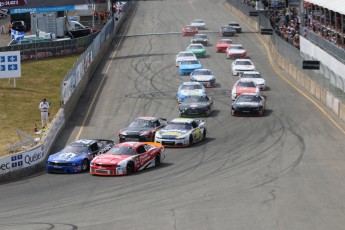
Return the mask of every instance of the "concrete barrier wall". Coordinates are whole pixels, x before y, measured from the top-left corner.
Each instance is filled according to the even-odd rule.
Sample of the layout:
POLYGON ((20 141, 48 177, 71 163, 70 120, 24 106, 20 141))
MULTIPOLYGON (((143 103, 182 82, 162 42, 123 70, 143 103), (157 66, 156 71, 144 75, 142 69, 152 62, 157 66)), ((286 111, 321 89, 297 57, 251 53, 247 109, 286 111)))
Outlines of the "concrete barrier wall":
MULTIPOLYGON (((331 93, 314 81, 307 75, 301 72, 295 64, 292 64, 280 54, 278 48, 274 46, 273 42, 271 41, 272 37, 265 36, 267 37, 262 37, 264 42, 269 46, 270 53, 274 58, 279 67, 289 74, 289 76, 295 79, 299 85, 305 89, 308 93, 318 99, 321 103, 325 105, 335 114, 342 120, 345 121, 345 105, 337 98, 331 93)), ((231 5, 229 2, 225 2, 225 7, 227 8, 239 18, 246 22, 252 29, 256 30, 258 27, 258 25, 252 18, 245 14, 240 10, 231 5)))

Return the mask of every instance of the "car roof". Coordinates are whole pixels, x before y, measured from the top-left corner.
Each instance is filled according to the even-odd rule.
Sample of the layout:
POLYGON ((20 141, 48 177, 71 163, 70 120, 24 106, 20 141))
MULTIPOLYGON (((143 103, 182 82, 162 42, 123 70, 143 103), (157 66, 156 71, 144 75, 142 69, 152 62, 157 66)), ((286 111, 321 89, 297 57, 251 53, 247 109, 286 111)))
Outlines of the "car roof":
POLYGON ((195 54, 193 52, 189 51, 180 51, 179 54, 182 53, 188 53, 195 54))
POLYGON ((204 22, 204 20, 200 19, 194 19, 192 22, 196 21, 200 21, 204 22))
POLYGON ((196 119, 188 118, 178 118, 174 119, 170 122, 179 123, 190 123, 194 121, 196 119))
POLYGON ((248 61, 252 62, 251 59, 235 59, 235 61, 248 61))
POLYGON ((96 142, 97 142, 97 140, 91 139, 79 139, 81 140, 77 140, 75 141, 70 143, 69 145, 74 146, 72 145, 76 146, 74 145, 84 146, 88 146, 96 142))

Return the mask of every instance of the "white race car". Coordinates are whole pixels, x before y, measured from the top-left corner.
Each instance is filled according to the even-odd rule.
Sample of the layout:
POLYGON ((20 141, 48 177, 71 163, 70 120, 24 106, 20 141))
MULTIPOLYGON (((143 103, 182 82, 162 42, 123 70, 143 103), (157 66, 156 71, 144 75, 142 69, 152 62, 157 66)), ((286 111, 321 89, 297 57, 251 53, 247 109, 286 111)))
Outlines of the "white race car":
POLYGON ((177 118, 168 123, 165 127, 156 133, 155 138, 155 142, 164 145, 162 146, 175 147, 189 146, 195 143, 204 140, 206 137, 206 122, 202 120, 195 119, 189 118, 177 118))
POLYGON ((236 59, 236 60, 232 62, 232 73, 234 76, 244 73, 242 72, 251 71, 256 71, 256 69, 253 63, 250 59, 236 59))
POLYGON ((185 61, 190 61, 197 60, 197 58, 195 54, 193 52, 189 51, 181 51, 183 52, 179 52, 176 56, 176 67, 178 67, 180 62, 185 61))
POLYGON ((210 69, 196 69, 198 70, 194 70, 190 75, 190 81, 193 82, 193 81, 198 82, 204 85, 204 87, 214 87, 216 82, 216 79, 213 73, 210 69))
POLYGON ((243 72, 239 77, 242 79, 247 80, 251 80, 255 82, 261 90, 266 90, 267 88, 266 84, 265 79, 263 79, 260 73, 256 71, 250 71, 248 72, 243 72))
POLYGON ((191 22, 191 26, 194 26, 201 30, 202 30, 206 29, 206 25, 204 21, 200 19, 196 19, 191 22))

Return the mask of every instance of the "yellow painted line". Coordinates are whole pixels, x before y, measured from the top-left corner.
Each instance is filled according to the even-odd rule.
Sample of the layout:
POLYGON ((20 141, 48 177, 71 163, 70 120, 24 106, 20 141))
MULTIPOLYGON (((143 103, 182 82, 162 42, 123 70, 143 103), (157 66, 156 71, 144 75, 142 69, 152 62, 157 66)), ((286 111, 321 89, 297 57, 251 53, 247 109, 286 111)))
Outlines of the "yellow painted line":
MULTIPOLYGON (((108 61, 106 69, 104 76, 101 81, 94 96, 90 105, 87 112, 82 124, 76 136, 75 140, 79 140, 85 126, 87 120, 90 115, 91 110, 94 105, 96 98, 100 91, 101 87, 103 84, 103 83, 107 77, 108 72, 110 68, 110 66, 112 62, 116 56, 117 52, 117 46, 118 48, 121 44, 124 37, 125 36, 121 36, 120 40, 118 44, 113 52, 110 60, 108 61)), ((131 18, 126 27, 124 33, 126 33, 132 20, 134 16, 134 13, 133 13, 131 18)))
MULTIPOLYGON (((316 108, 320 110, 322 114, 324 114, 328 120, 336 126, 339 130, 341 132, 345 135, 345 129, 340 126, 321 106, 313 99, 300 89, 294 84, 289 80, 282 75, 277 67, 274 63, 272 55, 269 50, 269 48, 267 44, 262 39, 257 33, 256 35, 264 46, 266 50, 266 52, 269 58, 270 64, 271 65, 273 69, 279 77, 294 89, 309 101, 316 106, 316 108)), ((250 26, 247 22, 246 24, 250 27, 250 26)), ((227 8, 223 6, 224 5, 221 5, 225 8, 227 8)), ((252 31, 254 30, 252 29, 251 29, 252 31)))

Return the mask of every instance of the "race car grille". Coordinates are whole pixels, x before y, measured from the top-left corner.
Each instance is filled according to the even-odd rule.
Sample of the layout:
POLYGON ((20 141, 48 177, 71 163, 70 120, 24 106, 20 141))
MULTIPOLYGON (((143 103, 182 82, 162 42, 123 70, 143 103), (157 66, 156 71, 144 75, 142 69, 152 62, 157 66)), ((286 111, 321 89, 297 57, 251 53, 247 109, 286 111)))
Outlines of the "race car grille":
POLYGON ((188 111, 187 109, 185 113, 192 114, 198 114, 206 112, 205 111, 201 109, 188 109, 188 111))
POLYGON ((171 141, 162 141, 163 146, 164 145, 175 146, 175 142, 171 141))
POLYGON ((114 170, 110 170, 98 169, 92 169, 92 172, 95 173, 109 175, 114 175, 114 170))
POLYGON ((57 173, 65 173, 65 170, 62 168, 53 168, 48 170, 50 171, 48 172, 57 173))

